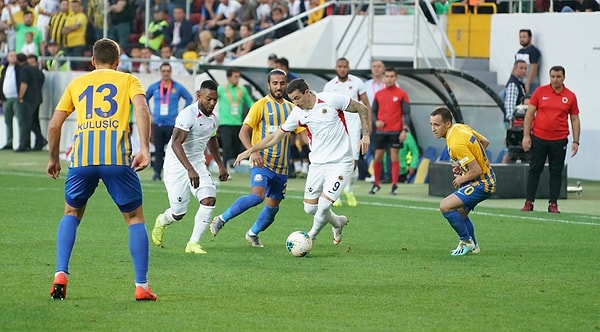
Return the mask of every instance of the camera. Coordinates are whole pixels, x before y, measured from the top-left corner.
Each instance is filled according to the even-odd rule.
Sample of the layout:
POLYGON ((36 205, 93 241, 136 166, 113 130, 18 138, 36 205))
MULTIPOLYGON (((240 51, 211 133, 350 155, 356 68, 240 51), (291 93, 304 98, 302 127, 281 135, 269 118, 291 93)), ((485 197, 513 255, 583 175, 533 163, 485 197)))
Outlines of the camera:
POLYGON ((523 124, 528 105, 516 105, 512 118, 510 120, 510 124, 506 134, 506 143, 509 159, 509 163, 514 163, 529 162, 529 152, 525 152, 522 148, 523 130, 523 124))

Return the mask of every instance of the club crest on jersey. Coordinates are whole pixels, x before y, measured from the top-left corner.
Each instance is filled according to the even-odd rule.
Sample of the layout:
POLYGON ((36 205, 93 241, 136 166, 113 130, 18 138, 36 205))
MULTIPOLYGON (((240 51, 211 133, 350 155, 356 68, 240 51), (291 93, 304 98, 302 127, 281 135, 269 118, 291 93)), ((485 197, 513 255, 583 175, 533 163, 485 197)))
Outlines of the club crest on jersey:
POLYGON ((327 109, 324 108, 322 111, 322 114, 326 114, 327 113, 327 109))
POLYGON ((568 99, 567 97, 563 97, 562 100, 563 103, 566 104, 567 104, 569 100, 568 99))
POLYGON ((263 178, 264 177, 260 174, 256 174, 254 177, 254 182, 262 182, 263 178))

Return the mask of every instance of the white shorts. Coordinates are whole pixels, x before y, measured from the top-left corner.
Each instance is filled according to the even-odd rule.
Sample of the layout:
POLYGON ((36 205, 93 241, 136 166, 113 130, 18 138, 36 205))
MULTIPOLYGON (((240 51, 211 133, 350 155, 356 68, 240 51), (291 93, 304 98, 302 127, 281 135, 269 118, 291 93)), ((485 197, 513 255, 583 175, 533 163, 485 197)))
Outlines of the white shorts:
POLYGON ((333 201, 337 200, 343 191, 353 172, 354 168, 354 161, 335 164, 310 164, 305 186, 304 199, 318 199, 322 193, 333 201))
POLYGON ((203 163, 193 167, 199 175, 199 188, 193 188, 190 182, 187 171, 182 167, 165 168, 163 180, 168 194, 169 202, 173 214, 178 215, 187 213, 187 208, 190 198, 190 193, 199 201, 207 197, 216 197, 216 184, 211 174, 203 163))

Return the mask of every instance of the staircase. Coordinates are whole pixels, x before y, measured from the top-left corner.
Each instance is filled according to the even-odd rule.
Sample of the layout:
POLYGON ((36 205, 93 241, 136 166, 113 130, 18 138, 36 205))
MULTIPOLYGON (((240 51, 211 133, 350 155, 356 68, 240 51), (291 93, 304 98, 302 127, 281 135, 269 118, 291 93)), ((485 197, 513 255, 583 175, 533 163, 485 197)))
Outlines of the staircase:
POLYGON ((471 58, 456 58, 455 63, 455 69, 466 73, 478 79, 490 87, 494 92, 499 93, 505 86, 497 84, 497 73, 489 71, 489 59, 471 58))

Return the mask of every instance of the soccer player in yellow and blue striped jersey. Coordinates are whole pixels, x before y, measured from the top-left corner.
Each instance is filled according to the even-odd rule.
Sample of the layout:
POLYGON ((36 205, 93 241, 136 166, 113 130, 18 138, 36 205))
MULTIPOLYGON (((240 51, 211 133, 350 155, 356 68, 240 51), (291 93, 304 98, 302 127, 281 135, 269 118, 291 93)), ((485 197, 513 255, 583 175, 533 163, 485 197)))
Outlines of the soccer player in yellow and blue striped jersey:
POLYGON ((120 54, 118 44, 112 40, 104 38, 94 43, 92 62, 96 70, 78 77, 69 83, 58 104, 49 125, 48 134, 50 156, 46 172, 51 178, 57 179, 60 174, 61 168, 59 157, 61 129, 70 113, 77 112, 77 127, 74 137, 72 157, 69 167, 65 187, 65 203, 64 214, 58 227, 55 278, 50 291, 51 298, 63 300, 66 296, 67 277, 69 274, 69 262, 75 241, 77 229, 83 216, 88 200, 93 194, 101 179, 113 200, 121 211, 129 230, 129 247, 133 262, 135 274, 135 299, 153 301, 157 298, 148 285, 147 277, 148 265, 148 238, 143 214, 141 185, 136 172, 147 167, 150 161, 149 146, 150 119, 144 91, 139 80, 133 75, 116 71, 120 54), (130 102, 134 105, 136 121, 140 140, 140 150, 132 159, 129 118, 130 114, 130 102))
MULTIPOLYGON (((287 184, 288 165, 290 154, 290 139, 288 135, 274 146, 252 154, 250 158, 252 168, 250 173, 251 193, 239 198, 227 209, 220 215, 214 218, 211 224, 211 233, 216 236, 225 223, 252 207, 256 206, 265 200, 265 205, 255 222, 246 234, 247 241, 253 246, 262 247, 257 235, 271 225, 279 209, 280 202, 284 197, 287 184)), ((287 87, 287 75, 283 70, 274 69, 267 75, 269 94, 253 104, 248 113, 239 134, 240 139, 245 148, 248 149, 271 133, 278 130, 292 110, 295 105, 283 98, 287 87)), ((299 128, 296 133, 302 132, 305 128, 299 128)))
POLYGON ((451 251, 451 255, 456 256, 466 255, 470 252, 479 253, 480 250, 475 237, 474 227, 468 215, 470 211, 474 209, 477 204, 491 196, 495 191, 496 179, 485 151, 489 144, 488 140, 482 135, 465 124, 453 124, 453 117, 451 111, 445 107, 436 107, 430 115, 430 123, 433 134, 437 138, 446 138, 449 154, 454 163, 453 168, 454 176, 453 185, 457 190, 443 199, 440 205, 440 210, 458 235, 460 240, 458 247, 451 251))

